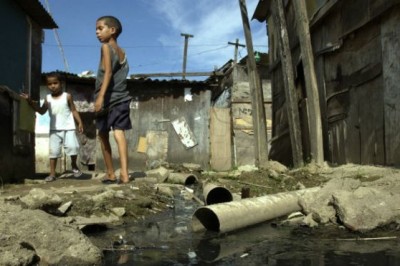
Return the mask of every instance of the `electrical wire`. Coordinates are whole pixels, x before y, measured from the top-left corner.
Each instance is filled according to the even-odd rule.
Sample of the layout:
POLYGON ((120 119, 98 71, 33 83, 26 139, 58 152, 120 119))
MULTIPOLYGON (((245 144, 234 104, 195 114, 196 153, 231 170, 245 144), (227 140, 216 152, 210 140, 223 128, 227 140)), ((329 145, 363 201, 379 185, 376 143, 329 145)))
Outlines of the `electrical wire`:
MULTIPOLYGON (((124 44, 123 48, 125 49, 142 48, 157 48, 155 49, 164 48, 178 48, 182 46, 180 45, 143 45, 129 46, 125 46, 124 44)), ((70 47, 74 48, 74 47, 78 48, 82 48, 86 47, 90 48, 95 47, 99 47, 99 45, 90 45, 78 44, 65 44, 62 46, 66 47, 70 47)), ((212 44, 196 45, 192 45, 191 43, 190 47, 204 47, 221 46, 221 44, 212 44)), ((59 46, 56 44, 57 45, 51 44, 44 44, 44 46, 50 46, 48 47, 55 46, 59 46)), ((255 47, 267 47, 267 45, 252 45, 255 47)))
MULTIPOLYGON (((69 72, 69 66, 67 60, 65 56, 63 47, 56 28, 53 29, 53 30, 57 44, 57 45, 59 49, 64 63, 65 71, 68 72, 69 72)), ((50 7, 49 4, 48 0, 45 0, 46 4, 47 12, 51 15, 50 7)))
POLYGON ((225 46, 213 49, 202 51, 197 53, 193 53, 194 55, 198 55, 206 53, 215 51, 225 49, 230 45, 223 45, 225 46))

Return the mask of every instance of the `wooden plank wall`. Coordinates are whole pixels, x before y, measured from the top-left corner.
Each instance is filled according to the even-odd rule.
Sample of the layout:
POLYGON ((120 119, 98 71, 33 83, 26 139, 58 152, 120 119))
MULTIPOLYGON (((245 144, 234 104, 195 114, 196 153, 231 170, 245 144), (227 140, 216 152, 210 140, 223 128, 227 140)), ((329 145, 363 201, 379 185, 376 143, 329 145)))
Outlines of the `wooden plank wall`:
POLYGON ((400 12, 398 8, 391 12, 389 16, 382 20, 381 29, 382 56, 383 72, 384 94, 384 109, 385 133, 384 133, 386 153, 385 153, 387 165, 391 165, 400 166, 400 86, 400 53, 399 49, 400 37, 400 12))
MULTIPOLYGON (((338 150, 331 150, 330 153, 333 157, 329 159, 335 163, 344 163, 348 162, 366 164, 384 164, 383 113, 383 92, 381 72, 381 50, 380 29, 379 24, 372 24, 361 29, 344 39, 342 47, 334 52, 324 55, 324 69, 327 110, 326 115, 329 126, 330 141, 335 141, 329 144, 329 148, 338 150), (338 122, 344 119, 346 122, 338 122)), ((336 23, 340 16, 336 16, 330 23, 324 24, 336 23)))
MULTIPOLYGON (((400 151, 400 112, 398 112, 400 99, 399 60, 398 44, 400 40, 399 23, 400 9, 397 0, 338 1, 327 9, 322 8, 324 14, 318 14, 312 25, 312 42, 315 56, 317 79, 320 95, 324 137, 324 149, 325 159, 337 164, 350 163, 400 165, 400 159, 398 155, 400 151)), ((273 101, 272 109, 273 137, 271 145, 270 158, 278 160, 286 164, 291 163, 287 158, 290 153, 290 142, 286 117, 282 78, 277 41, 278 30, 274 28, 271 16, 268 23, 273 101)), ((299 55, 298 42, 296 37, 293 8, 289 0, 286 12, 290 42, 297 82, 301 82, 301 74, 298 70, 299 55)), ((306 96, 302 88, 299 92, 300 100, 306 96)))

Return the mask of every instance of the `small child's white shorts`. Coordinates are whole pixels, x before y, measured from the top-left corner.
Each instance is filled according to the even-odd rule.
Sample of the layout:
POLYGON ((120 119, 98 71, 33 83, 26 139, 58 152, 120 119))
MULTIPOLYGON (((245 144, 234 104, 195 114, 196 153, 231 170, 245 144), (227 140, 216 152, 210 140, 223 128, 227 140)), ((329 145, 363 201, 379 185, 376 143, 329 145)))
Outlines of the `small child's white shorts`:
POLYGON ((67 156, 76 155, 78 155, 79 149, 79 143, 76 135, 76 131, 74 130, 51 130, 50 132, 49 143, 49 158, 60 158, 62 155, 62 148, 64 148, 64 151, 67 156))

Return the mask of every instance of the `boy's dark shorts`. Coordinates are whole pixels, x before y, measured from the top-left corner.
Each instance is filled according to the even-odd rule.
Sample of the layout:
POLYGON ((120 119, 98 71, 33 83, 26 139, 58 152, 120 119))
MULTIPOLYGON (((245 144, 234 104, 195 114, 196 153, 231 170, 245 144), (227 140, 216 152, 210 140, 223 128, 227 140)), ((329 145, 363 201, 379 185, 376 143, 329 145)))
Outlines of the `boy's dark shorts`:
POLYGON ((123 130, 127 130, 132 129, 132 126, 130 118, 130 100, 123 102, 118 104, 114 106, 106 113, 100 116, 96 116, 96 128, 101 132, 109 132, 110 130, 114 130, 118 129, 123 130))

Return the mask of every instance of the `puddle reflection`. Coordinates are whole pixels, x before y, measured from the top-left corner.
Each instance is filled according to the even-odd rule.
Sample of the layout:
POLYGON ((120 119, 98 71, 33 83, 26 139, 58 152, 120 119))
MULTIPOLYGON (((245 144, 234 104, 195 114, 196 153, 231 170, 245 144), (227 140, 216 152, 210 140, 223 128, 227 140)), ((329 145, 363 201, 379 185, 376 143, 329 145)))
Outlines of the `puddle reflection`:
POLYGON ((96 242, 108 243, 113 246, 104 251, 105 256, 104 265, 233 265, 314 266, 341 266, 345 265, 380 266, 400 266, 400 246, 397 240, 373 241, 339 241, 335 239, 317 239, 312 236, 292 234, 292 228, 284 227, 273 227, 267 223, 233 233, 219 235, 213 232, 199 233, 193 233, 190 229, 191 217, 197 207, 192 201, 175 201, 175 208, 161 215, 154 216, 143 222, 108 231, 91 237, 96 242), (117 236, 124 240, 117 245, 114 240, 117 236))

